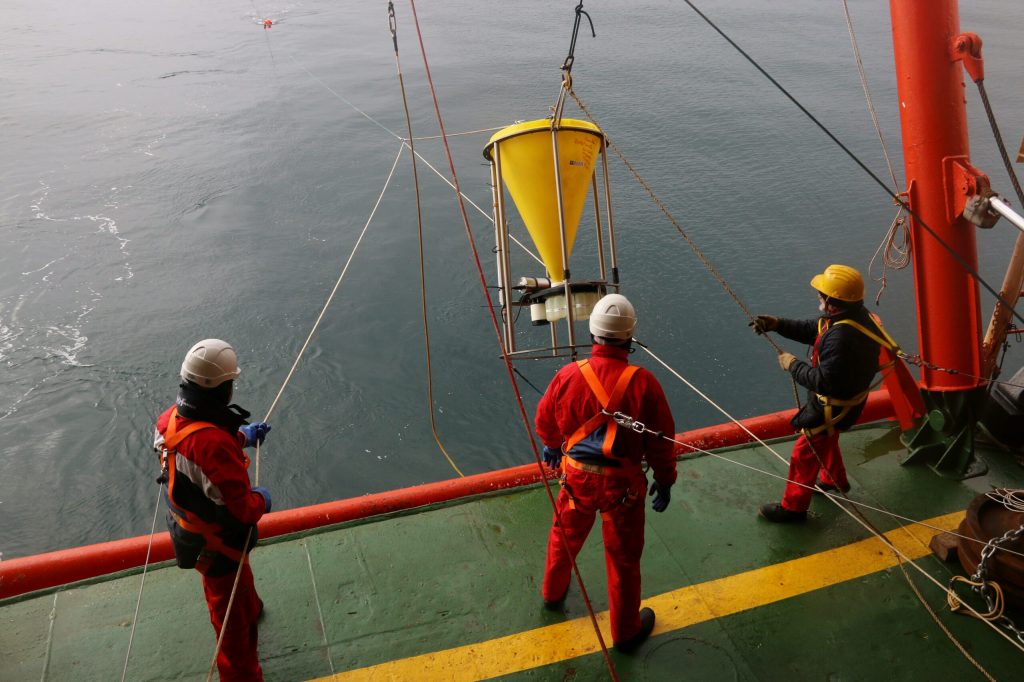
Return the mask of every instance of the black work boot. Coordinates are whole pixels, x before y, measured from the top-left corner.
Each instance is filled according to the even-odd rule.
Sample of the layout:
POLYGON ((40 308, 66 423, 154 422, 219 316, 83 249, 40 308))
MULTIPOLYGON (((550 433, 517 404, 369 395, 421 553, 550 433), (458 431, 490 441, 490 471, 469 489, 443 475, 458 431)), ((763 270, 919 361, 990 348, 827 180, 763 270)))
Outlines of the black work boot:
POLYGON ((565 602, 569 590, 567 586, 565 593, 563 593, 561 597, 555 600, 544 600, 543 605, 546 610, 553 611, 563 611, 565 602))
POLYGON ((639 613, 641 625, 638 633, 628 640, 621 642, 614 642, 614 648, 623 653, 631 653, 637 649, 648 637, 652 631, 655 623, 655 612, 650 608, 644 607, 639 613))
POLYGON ((822 492, 827 493, 831 493, 839 490, 843 493, 847 493, 850 489, 850 485, 840 488, 833 484, 825 483, 819 480, 817 483, 817 489, 813 492, 817 493, 822 492))
POLYGON ((787 509, 779 503, 768 503, 761 506, 759 511, 759 515, 768 521, 778 523, 797 523, 804 522, 807 517, 807 511, 798 512, 787 509))

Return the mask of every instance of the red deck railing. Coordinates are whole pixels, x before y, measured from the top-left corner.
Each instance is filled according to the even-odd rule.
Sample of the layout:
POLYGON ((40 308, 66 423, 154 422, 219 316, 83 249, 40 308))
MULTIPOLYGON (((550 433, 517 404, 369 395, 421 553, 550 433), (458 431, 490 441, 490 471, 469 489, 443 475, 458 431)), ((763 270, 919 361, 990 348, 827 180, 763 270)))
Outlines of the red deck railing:
MULTIPOLYGON (((535 463, 470 476, 266 514, 259 523, 259 536, 266 538, 428 505, 493 491, 531 484, 542 479, 535 463)), ((6 598, 137 567, 145 563, 149 535, 141 536, 7 560, 0 562, 0 598, 6 598)), ((746 432, 735 424, 730 423, 679 433, 676 439, 707 451, 752 441, 746 432)), ((743 420, 743 425, 761 439, 784 437, 793 433, 789 421, 796 410, 788 410, 743 420)), ((861 418, 862 423, 892 418, 892 409, 888 393, 882 389, 871 394, 861 418)), ((150 562, 155 563, 174 558, 168 532, 160 532, 154 536, 150 562)), ((679 447, 680 454, 685 454, 687 448, 679 447)))

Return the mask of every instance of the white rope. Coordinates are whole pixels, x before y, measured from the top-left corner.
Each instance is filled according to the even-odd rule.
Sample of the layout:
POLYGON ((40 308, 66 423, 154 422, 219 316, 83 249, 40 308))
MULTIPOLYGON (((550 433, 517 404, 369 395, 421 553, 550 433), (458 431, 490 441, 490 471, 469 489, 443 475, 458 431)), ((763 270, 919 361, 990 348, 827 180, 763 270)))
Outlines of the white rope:
MULTIPOLYGON (((318 316, 297 355, 286 377, 266 414, 264 421, 268 421, 293 375, 304 353, 307 349, 334 298, 365 235, 388 188, 393 177, 399 161, 406 146, 403 142, 399 149, 384 185, 362 230, 318 316)), ((259 466, 260 442, 256 443, 256 460, 255 477, 257 485, 259 481, 259 466)))
MULTIPOLYGON (((394 131, 378 121, 337 92, 295 59, 293 55, 287 55, 312 79, 318 83, 334 96, 372 123, 408 146, 407 140, 394 131)), ((463 199, 475 209, 486 219, 493 224, 493 217, 462 192, 440 171, 418 152, 414 151, 416 158, 423 162, 431 171, 451 188, 459 192, 463 199)), ((524 244, 514 236, 510 235, 511 240, 517 245, 528 255, 538 263, 543 265, 543 261, 524 244)), ((485 132, 490 132, 491 128, 462 133, 448 134, 447 137, 485 132)), ((440 135, 427 138, 415 138, 416 140, 425 139, 439 139, 440 135)))
POLYGON ((125 682, 135 633, 149 564, 155 533, 155 529, 160 507, 160 503, 163 490, 163 482, 159 487, 147 549, 141 579, 139 592, 133 618, 121 681, 125 682))
POLYGON ((667 370, 696 393, 708 403, 719 411, 731 422, 738 426, 754 440, 766 448, 782 462, 788 464, 788 459, 780 454, 769 445, 762 440, 737 419, 670 366, 646 346, 634 338, 633 340, 647 353, 667 370))
MULTIPOLYGON (((452 137, 472 135, 480 134, 490 132, 495 132, 504 128, 499 127, 495 127, 493 128, 489 128, 453 133, 447 133, 446 136, 450 138, 452 137)), ((432 136, 414 137, 413 141, 441 139, 442 135, 434 135, 432 136)))
MULTIPOLYGON (((406 145, 403 141, 400 147, 384 185, 362 230, 335 284, 294 361, 289 371, 265 416, 263 421, 268 421, 303 356, 334 298, 363 239, 389 186, 406 145)), ((207 676, 207 682, 211 680, 218 656, 228 624, 242 568, 248 559, 244 554, 238 567, 220 633, 207 676)), ((260 442, 256 442, 254 482, 259 485, 260 449, 260 442)), ((249 546, 252 533, 251 528, 245 542, 245 547, 249 546)))
MULTIPOLYGON (((809 486, 776 474, 760 470, 755 467, 738 462, 709 451, 704 450, 662 434, 663 438, 671 442, 688 447, 692 450, 697 451, 794 484, 804 488, 822 493, 838 507, 890 548, 900 558, 913 567, 947 594, 954 594, 949 588, 938 581, 900 550, 887 538, 854 513, 842 503, 840 497, 828 493, 815 486, 809 486)), ((730 416, 727 412, 647 348, 638 342, 640 346, 666 369, 682 381, 710 404, 720 411, 759 443, 778 457, 778 453, 738 421, 730 416)), ((1017 642, 993 623, 985 621, 991 628, 1018 649, 1024 652, 1024 645, 1017 642)), ((861 506, 867 506, 849 498, 842 498, 842 500, 861 506)), ((969 605, 965 603, 966 608, 980 618, 980 614, 969 605)), ((896 516, 887 511, 878 510, 885 514, 896 516)), ((920 525, 928 525, 915 521, 911 521, 920 525)), ((900 530, 907 530, 901 526, 900 530)))
MULTIPOLYGON (((840 500, 849 502, 859 507, 887 515, 895 519, 922 526, 940 532, 947 532, 957 537, 984 545, 984 542, 908 517, 847 497, 841 497, 822 490, 816 486, 811 486, 794 481, 785 476, 775 474, 697 447, 690 444, 671 439, 675 443, 685 446, 696 452, 723 460, 751 470, 822 494, 834 501, 840 500)), ((788 466, 789 460, 760 438, 734 417, 670 366, 643 344, 637 342, 639 346, 668 371, 684 383, 711 405, 717 409, 733 423, 739 427, 755 441, 774 455, 782 462, 788 466)), ((1003 551, 1023 557, 1024 553, 1007 548, 999 548, 1003 551)))

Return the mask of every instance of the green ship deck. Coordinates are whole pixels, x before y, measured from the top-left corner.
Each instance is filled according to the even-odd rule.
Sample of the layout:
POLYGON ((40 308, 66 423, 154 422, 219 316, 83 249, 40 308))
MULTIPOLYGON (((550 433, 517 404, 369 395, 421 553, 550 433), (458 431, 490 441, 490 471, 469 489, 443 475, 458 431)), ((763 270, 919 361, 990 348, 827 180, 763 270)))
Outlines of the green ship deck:
MULTIPOLYGON (((505 679, 576 680, 608 679, 608 673, 576 584, 571 587, 564 615, 542 609, 539 588, 551 511, 542 487, 533 486, 271 540, 253 552, 252 565, 267 612, 260 629, 260 656, 267 680, 348 679, 441 680, 505 679)), ((681 460, 680 477, 667 513, 647 515, 643 596, 659 618, 653 637, 632 655, 610 653, 621 680, 869 680, 982 679, 938 627, 910 589, 892 552, 832 503, 816 498, 808 524, 793 526, 768 524, 755 516, 758 504, 779 498, 783 482, 712 456, 681 460)), ((138 571, 0 603, 0 680, 120 680, 140 581, 138 571)), ((843 448, 853 488, 849 496, 943 528, 954 528, 971 498, 993 486, 1020 486, 1021 470, 1009 455, 988 450, 989 475, 963 482, 942 479, 924 467, 900 467, 898 431, 874 425, 844 435, 843 448)), ((197 573, 162 564, 149 570, 128 672, 129 680, 205 679, 214 644, 197 573)), ((927 601, 963 645, 997 680, 1017 679, 1024 656, 981 622, 948 613, 944 593, 911 568, 907 569, 927 601)), ((870 510, 865 514, 944 585, 960 565, 940 563, 926 548, 934 530, 917 525, 905 531, 892 518, 870 510)), ((579 559, 586 585, 608 639, 604 566, 599 529, 595 528, 579 559)), ((744 446, 720 452, 732 459, 784 476, 784 466, 761 446, 744 446)), ((775 449, 788 456, 790 441, 780 441, 775 449)))

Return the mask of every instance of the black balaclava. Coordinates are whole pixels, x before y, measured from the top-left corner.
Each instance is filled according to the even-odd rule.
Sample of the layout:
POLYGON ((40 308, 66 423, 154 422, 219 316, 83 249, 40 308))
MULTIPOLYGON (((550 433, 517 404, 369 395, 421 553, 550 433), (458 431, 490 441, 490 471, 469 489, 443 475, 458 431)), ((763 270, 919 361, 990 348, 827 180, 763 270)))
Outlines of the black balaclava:
POLYGON ((233 392, 233 381, 227 381, 213 388, 205 389, 192 382, 184 380, 179 384, 179 391, 176 399, 177 413, 184 418, 210 422, 231 431, 237 430, 250 416, 250 412, 234 404, 228 404, 233 392))

